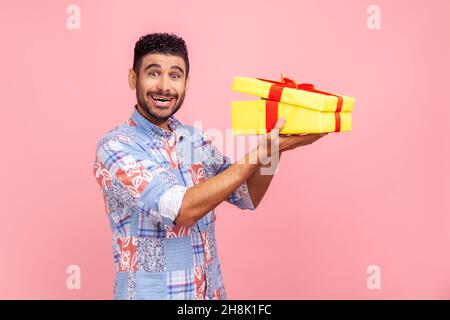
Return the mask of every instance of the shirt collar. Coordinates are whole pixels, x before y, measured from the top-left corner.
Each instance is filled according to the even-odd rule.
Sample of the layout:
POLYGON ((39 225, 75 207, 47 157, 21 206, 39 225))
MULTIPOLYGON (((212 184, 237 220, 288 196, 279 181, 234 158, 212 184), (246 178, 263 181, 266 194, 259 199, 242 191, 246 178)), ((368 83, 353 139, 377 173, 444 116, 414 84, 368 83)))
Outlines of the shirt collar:
POLYGON ((154 124, 143 116, 138 110, 136 104, 130 118, 135 122, 136 126, 142 129, 146 132, 150 134, 162 137, 169 138, 174 134, 180 142, 187 133, 187 130, 183 126, 180 121, 173 116, 173 115, 168 118, 168 125, 172 132, 165 130, 158 126, 154 124))

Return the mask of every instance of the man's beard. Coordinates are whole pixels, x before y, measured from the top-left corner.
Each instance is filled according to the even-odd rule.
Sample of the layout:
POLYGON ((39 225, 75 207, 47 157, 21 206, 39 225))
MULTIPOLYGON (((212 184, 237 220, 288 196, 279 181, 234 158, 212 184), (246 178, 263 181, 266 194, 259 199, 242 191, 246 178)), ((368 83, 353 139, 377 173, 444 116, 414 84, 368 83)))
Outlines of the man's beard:
POLYGON ((182 105, 184 101, 185 96, 185 92, 180 96, 177 95, 165 94, 161 92, 146 92, 147 96, 141 94, 142 92, 138 86, 136 89, 136 96, 138 103, 145 112, 152 118, 158 122, 163 122, 173 115, 179 110, 182 105), (157 95, 172 97, 177 100, 176 104, 173 108, 172 112, 168 115, 164 117, 162 117, 159 115, 150 110, 150 109, 147 103, 146 97, 147 97, 152 94, 157 95))

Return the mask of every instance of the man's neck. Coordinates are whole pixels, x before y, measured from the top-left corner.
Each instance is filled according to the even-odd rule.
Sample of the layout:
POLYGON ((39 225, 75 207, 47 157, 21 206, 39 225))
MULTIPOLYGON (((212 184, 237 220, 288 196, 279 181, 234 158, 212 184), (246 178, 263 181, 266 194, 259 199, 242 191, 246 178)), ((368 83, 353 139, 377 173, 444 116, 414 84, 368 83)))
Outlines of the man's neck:
POLYGON ((149 121, 153 123, 155 125, 161 128, 166 131, 172 132, 172 131, 168 125, 168 120, 159 120, 155 119, 149 115, 146 114, 139 104, 137 104, 137 109, 140 114, 149 121))

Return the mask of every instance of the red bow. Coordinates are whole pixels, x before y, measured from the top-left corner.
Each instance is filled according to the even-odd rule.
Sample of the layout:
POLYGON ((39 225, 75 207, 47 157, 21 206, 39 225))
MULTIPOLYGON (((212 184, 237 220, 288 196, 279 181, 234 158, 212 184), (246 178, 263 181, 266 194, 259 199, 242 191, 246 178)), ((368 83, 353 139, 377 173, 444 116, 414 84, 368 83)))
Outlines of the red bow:
POLYGON ((328 92, 322 91, 315 89, 313 84, 306 83, 298 84, 294 81, 281 75, 281 82, 266 79, 258 78, 256 79, 267 82, 272 83, 266 102, 266 130, 268 134, 274 127, 278 119, 278 103, 280 101, 284 88, 290 88, 294 89, 301 90, 323 94, 325 95, 334 96, 338 98, 336 109, 334 113, 335 115, 335 132, 339 132, 341 123, 340 114, 342 109, 343 99, 342 97, 328 92))

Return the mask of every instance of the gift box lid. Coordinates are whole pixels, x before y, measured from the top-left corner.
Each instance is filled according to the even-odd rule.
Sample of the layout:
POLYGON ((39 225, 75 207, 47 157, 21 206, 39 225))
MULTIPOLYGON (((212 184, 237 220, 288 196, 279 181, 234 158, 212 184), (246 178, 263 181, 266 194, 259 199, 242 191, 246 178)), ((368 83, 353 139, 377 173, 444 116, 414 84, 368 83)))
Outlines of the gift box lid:
POLYGON ((292 80, 281 75, 281 81, 276 81, 267 79, 259 78, 243 77, 237 76, 233 78, 232 87, 233 91, 254 95, 262 98, 286 103, 322 112, 352 112, 354 107, 355 99, 352 97, 316 89, 314 85, 305 83, 299 84, 292 80))

